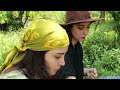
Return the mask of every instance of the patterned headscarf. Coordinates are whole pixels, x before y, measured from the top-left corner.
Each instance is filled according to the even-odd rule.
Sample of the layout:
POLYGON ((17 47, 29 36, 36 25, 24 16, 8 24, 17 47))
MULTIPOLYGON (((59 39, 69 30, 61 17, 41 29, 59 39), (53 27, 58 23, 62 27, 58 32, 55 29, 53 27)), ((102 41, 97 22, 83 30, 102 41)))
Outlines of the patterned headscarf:
POLYGON ((0 68, 0 72, 2 73, 6 71, 6 70, 10 68, 14 65, 22 60, 25 55, 26 50, 29 49, 35 51, 43 51, 50 50, 58 48, 62 48, 68 45, 69 45, 69 39, 67 34, 65 30, 58 24, 50 20, 40 19, 38 20, 36 20, 32 22, 30 26, 26 29, 25 30, 23 38, 20 40, 22 40, 20 46, 14 46, 14 47, 7 55, 3 64, 0 68))

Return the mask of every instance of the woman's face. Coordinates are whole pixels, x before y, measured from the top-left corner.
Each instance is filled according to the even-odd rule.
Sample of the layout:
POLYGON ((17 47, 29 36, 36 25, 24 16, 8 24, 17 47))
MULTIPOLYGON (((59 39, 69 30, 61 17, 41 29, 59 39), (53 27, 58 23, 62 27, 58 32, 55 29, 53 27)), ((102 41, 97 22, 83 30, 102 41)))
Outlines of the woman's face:
POLYGON ((58 49, 54 49, 49 51, 45 54, 45 63, 47 70, 48 74, 50 75, 54 75, 61 67, 65 65, 64 57, 66 52, 67 52, 68 48, 68 46, 63 48, 58 49))
POLYGON ((84 40, 88 33, 89 29, 90 22, 86 22, 82 23, 74 24, 72 28, 72 32, 73 38, 77 41, 84 41, 84 40))

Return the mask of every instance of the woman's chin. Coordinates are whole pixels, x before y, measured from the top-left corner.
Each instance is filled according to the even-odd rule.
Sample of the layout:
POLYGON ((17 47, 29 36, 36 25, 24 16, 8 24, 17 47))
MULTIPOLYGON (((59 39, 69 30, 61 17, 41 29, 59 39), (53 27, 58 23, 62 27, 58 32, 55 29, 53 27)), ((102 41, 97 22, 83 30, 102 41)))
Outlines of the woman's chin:
POLYGON ((57 70, 54 70, 50 72, 49 73, 50 76, 55 75, 59 69, 55 69, 57 70))
POLYGON ((80 42, 82 42, 86 39, 80 39, 80 42))
POLYGON ((49 74, 50 76, 55 75, 56 72, 52 72, 49 74))

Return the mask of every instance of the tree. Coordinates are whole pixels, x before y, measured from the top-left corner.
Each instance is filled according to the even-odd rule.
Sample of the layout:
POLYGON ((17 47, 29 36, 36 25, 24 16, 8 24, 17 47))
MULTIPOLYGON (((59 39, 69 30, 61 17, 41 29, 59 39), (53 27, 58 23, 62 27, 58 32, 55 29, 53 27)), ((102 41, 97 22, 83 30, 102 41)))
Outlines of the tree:
POLYGON ((27 21, 29 16, 29 11, 1 11, 0 14, 2 23, 1 21, 0 25, 0 29, 4 31, 13 30, 18 30, 19 28, 23 28, 27 21))
POLYGON ((45 19, 49 19, 54 21, 58 23, 64 23, 65 12, 63 11, 0 11, 0 17, 2 18, 0 18, 2 22, 0 26, 0 29, 4 31, 13 30, 17 30, 21 28, 27 27, 29 24, 31 20, 43 18, 45 19))
MULTIPOLYGON (((98 18, 104 18, 103 22, 105 19, 105 11, 100 11, 100 17, 98 18)), ((95 27, 95 31, 98 25, 99 25, 100 21, 98 21, 95 27)))
POLYGON ((116 43, 117 41, 119 45, 120 43, 120 11, 108 11, 112 16, 114 18, 113 23, 114 21, 114 25, 113 30, 114 28, 117 34, 117 36, 116 43))

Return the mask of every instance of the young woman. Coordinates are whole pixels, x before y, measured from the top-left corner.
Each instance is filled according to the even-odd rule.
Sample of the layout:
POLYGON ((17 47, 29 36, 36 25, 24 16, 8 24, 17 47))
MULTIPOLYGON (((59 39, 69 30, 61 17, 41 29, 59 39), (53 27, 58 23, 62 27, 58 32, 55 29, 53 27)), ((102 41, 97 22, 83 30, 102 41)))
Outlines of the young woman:
POLYGON ((67 34, 65 30, 58 24, 52 21, 43 19, 38 19, 40 20, 33 21, 31 25, 26 29, 24 33, 24 37, 22 38, 21 45, 19 46, 15 46, 7 55, 3 64, 0 69, 1 74, 0 77, 2 79, 47 79, 54 78, 53 76, 61 67, 65 65, 64 58, 64 56, 67 51, 69 43, 69 39, 67 34))
POLYGON ((66 14, 66 24, 60 26, 64 27, 69 37, 70 43, 68 50, 65 56, 65 61, 66 63, 64 67, 60 69, 60 70, 55 76, 59 78, 76 79, 76 78, 79 79, 83 78, 83 76, 87 76, 88 78, 95 79, 97 76, 97 72, 95 68, 83 68, 83 54, 82 47, 80 43, 80 42, 84 41, 86 36, 87 36, 89 29, 90 24, 96 21, 103 19, 104 18, 95 19, 93 19, 90 17, 90 13, 87 11, 67 11, 66 14))

